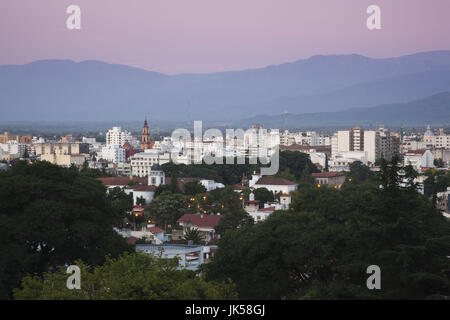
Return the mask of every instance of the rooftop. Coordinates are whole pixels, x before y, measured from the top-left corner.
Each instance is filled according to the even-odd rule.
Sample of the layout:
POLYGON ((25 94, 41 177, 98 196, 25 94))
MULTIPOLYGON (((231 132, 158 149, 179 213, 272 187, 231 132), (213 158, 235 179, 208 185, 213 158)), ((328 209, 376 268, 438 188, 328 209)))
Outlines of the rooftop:
POLYGON ((185 214, 178 220, 179 224, 181 222, 187 222, 189 221, 192 225, 193 227, 202 228, 212 228, 216 227, 219 223, 222 217, 221 215, 201 214, 185 214))
POLYGON ((275 177, 261 177, 256 183, 256 185, 296 185, 298 184, 294 182, 283 178, 275 177))

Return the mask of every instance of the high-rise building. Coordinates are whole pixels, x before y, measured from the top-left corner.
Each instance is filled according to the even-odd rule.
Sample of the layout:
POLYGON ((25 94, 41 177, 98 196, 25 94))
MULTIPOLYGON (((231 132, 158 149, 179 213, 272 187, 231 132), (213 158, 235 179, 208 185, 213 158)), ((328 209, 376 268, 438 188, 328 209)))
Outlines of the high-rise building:
POLYGON ((121 130, 121 127, 114 127, 108 131, 106 135, 106 144, 109 145, 123 146, 127 140, 130 141, 132 140, 132 136, 130 132, 121 130))
POLYGON ((381 157, 381 150, 380 133, 377 131, 369 130, 365 130, 360 127, 356 127, 349 130, 345 130, 339 131, 334 134, 332 138, 332 157, 334 158, 347 152, 354 151, 363 151, 367 153, 367 160, 373 164, 378 159, 381 157))

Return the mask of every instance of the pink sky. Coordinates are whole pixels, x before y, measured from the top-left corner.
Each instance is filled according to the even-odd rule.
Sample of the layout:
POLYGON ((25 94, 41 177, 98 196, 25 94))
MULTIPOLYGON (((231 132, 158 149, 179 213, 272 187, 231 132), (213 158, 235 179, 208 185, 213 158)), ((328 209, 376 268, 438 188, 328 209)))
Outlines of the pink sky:
POLYGON ((202 0, 0 0, 0 64, 21 64, 43 59, 102 60, 106 62, 125 64, 170 74, 190 72, 194 73, 246 69, 287 62, 309 57, 316 54, 341 54, 356 53, 376 58, 402 55, 425 51, 450 49, 450 0, 444 0, 202 0), (71 4, 80 5, 82 12, 82 30, 72 32, 66 28, 66 8, 71 4), (382 12, 382 30, 370 31, 366 28, 366 8, 372 4, 380 5, 382 12))

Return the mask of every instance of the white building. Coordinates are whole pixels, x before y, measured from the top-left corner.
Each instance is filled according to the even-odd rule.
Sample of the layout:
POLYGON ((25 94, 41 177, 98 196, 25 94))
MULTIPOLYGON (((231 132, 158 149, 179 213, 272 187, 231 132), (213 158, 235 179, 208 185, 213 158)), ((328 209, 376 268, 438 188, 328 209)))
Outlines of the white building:
POLYGON ((261 188, 265 188, 274 193, 274 194, 281 193, 289 194, 291 192, 296 190, 298 186, 296 183, 283 178, 274 177, 268 176, 262 176, 258 174, 254 173, 249 183, 249 187, 256 189, 261 188))
POLYGON ((106 144, 108 145, 112 145, 123 146, 126 141, 132 141, 132 136, 130 132, 121 130, 121 127, 113 127, 113 128, 109 130, 106 134, 106 144))
POLYGON ((98 155, 100 159, 103 159, 116 164, 121 163, 126 161, 126 153, 125 149, 124 149, 118 145, 114 145, 108 144, 102 148, 101 154, 98 155))
POLYGON ((353 151, 365 151, 367 154, 367 161, 374 164, 377 159, 381 157, 381 146, 380 133, 377 131, 369 130, 365 130, 359 127, 354 128, 350 130, 337 131, 333 136, 331 144, 332 146, 332 158, 335 158, 338 154, 342 154, 346 152, 353 151))
POLYGON ((11 155, 18 155, 19 157, 23 155, 24 154, 26 149, 26 145, 24 144, 22 144, 15 140, 9 140, 8 142, 0 144, 0 149, 2 149, 3 153, 11 155))
POLYGON ((132 176, 144 177, 148 176, 150 173, 153 165, 161 165, 170 162, 170 153, 163 153, 157 150, 149 149, 144 152, 138 153, 130 157, 130 161, 132 169, 132 176))
POLYGON ((343 171, 349 171, 350 164, 356 161, 359 161, 366 165, 368 164, 368 156, 366 151, 348 151, 346 152, 340 152, 336 154, 333 158, 329 160, 329 165, 330 171, 338 172, 343 171))
POLYGON ((404 166, 411 165, 415 170, 419 172, 424 168, 430 168, 434 167, 434 157, 431 151, 429 150, 409 150, 404 156, 404 166))

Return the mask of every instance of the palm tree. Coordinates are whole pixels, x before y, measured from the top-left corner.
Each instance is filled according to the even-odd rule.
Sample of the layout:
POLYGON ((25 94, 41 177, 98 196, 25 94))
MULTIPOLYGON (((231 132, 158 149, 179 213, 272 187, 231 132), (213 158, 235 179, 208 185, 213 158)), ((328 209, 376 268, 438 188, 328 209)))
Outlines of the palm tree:
POLYGON ((184 240, 189 243, 189 241, 192 241, 193 244, 200 244, 204 243, 205 240, 203 235, 202 235, 198 229, 194 228, 188 228, 185 233, 184 236, 184 240))

